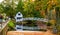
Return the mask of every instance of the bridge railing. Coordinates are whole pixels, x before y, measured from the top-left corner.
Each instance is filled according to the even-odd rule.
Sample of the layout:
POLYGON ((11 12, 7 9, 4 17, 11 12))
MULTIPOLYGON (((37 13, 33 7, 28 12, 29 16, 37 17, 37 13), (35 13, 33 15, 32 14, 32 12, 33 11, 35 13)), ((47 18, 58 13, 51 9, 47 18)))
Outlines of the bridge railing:
POLYGON ((25 20, 37 20, 45 22, 48 22, 48 19, 44 18, 23 18, 23 22, 25 20))

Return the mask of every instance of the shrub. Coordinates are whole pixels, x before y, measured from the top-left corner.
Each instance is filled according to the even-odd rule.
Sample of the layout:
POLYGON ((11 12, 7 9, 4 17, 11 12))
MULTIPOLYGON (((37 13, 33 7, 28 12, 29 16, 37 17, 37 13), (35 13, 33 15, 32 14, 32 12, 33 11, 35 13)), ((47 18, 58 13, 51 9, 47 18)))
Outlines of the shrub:
POLYGON ((15 25, 13 21, 10 21, 8 24, 9 30, 14 30, 15 25))

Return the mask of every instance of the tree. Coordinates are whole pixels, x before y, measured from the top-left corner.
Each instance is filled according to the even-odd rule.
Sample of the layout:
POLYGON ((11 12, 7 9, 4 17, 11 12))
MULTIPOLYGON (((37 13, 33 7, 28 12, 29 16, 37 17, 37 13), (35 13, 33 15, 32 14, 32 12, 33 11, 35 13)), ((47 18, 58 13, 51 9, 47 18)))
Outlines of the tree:
POLYGON ((16 4, 14 2, 16 1, 12 0, 13 1, 9 0, 5 0, 7 1, 3 1, 2 6, 3 4, 3 12, 7 14, 7 16, 12 17, 10 18, 14 18, 14 16, 16 12, 15 11, 15 6, 17 6, 13 4, 16 4), (10 3, 10 1, 11 1, 11 2, 10 3))
POLYGON ((4 5, 0 4, 0 13, 3 13, 3 6, 4 5))

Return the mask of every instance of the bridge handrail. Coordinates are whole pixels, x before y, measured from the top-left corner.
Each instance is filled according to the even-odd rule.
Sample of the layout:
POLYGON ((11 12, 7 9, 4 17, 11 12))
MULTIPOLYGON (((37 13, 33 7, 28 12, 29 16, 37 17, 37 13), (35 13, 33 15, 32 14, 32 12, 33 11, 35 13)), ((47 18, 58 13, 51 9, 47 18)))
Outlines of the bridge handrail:
POLYGON ((23 18, 23 22, 25 20, 37 20, 45 22, 48 22, 48 19, 44 18, 23 18))
POLYGON ((5 23, 4 24, 0 30, 0 32, 4 29, 10 20, 9 20, 5 23))

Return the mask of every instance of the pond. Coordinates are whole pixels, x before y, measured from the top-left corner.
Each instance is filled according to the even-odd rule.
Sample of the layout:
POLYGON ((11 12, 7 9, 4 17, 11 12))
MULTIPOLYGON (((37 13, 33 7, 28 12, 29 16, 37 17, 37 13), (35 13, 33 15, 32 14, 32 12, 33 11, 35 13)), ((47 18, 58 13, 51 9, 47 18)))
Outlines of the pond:
MULTIPOLYGON (((40 28, 37 23, 38 22, 31 20, 33 21, 29 20, 27 21, 16 23, 16 28, 15 26, 16 31, 21 31, 21 30, 25 31, 23 30, 32 31, 46 31, 46 27, 44 30, 44 28, 40 28)), ((43 23, 42 22, 42 24, 43 24, 43 23)), ((42 27, 43 27, 43 26, 42 25, 42 27)))

